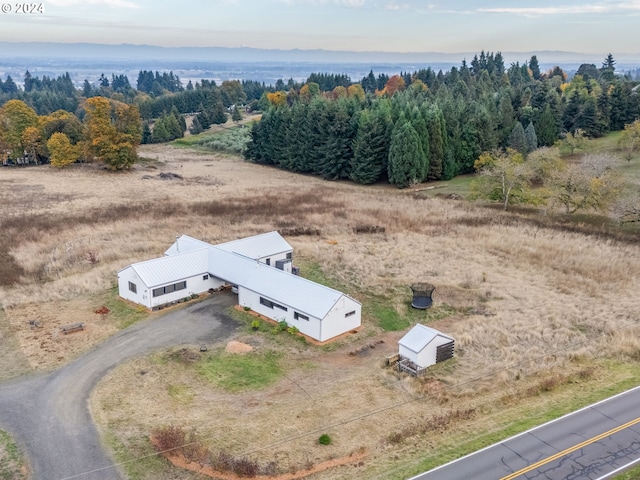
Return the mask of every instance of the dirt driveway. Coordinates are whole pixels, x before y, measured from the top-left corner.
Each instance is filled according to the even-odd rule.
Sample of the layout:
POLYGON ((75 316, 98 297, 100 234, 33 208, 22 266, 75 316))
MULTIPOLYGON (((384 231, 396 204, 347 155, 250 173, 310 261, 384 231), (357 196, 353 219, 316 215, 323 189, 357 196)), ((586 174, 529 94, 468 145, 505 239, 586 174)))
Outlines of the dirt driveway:
POLYGON ((159 348, 187 344, 210 344, 222 341, 234 332, 237 325, 225 312, 226 307, 234 304, 237 298, 229 292, 221 292, 203 301, 152 319, 146 320, 116 334, 103 344, 59 370, 48 374, 12 380, 0 386, 0 428, 12 434, 28 459, 31 477, 36 480, 112 480, 124 477, 103 449, 87 403, 91 391, 106 373, 118 364, 131 357, 143 355, 159 348))

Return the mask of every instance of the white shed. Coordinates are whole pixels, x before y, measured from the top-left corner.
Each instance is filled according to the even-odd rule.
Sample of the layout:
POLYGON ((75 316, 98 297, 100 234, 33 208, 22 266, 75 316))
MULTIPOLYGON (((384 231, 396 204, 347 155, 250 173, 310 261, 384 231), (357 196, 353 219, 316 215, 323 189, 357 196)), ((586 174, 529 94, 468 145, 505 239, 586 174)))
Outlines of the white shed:
POLYGON ((412 329, 399 340, 399 355, 401 360, 407 360, 421 369, 453 357, 454 349, 454 339, 451 337, 439 331, 421 324, 416 324, 412 329))

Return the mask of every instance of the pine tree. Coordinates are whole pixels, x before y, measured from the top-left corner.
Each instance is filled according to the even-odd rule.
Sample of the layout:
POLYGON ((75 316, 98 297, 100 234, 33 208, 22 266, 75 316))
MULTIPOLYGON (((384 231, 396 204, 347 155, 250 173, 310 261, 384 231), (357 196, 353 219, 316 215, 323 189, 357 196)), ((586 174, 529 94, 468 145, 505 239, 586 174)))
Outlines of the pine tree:
POLYGON ((537 149, 538 147, 538 141, 536 133, 535 128, 532 122, 530 122, 524 132, 525 136, 526 152, 527 154, 537 149))
POLYGON ((394 128, 391 138, 388 163, 388 174, 389 182, 399 188, 405 188, 420 181, 423 153, 421 149, 420 139, 410 123, 401 121, 394 128))
POLYGON ((387 166, 389 151, 389 123, 384 112, 379 110, 374 111, 366 110, 361 113, 358 125, 357 134, 355 138, 353 147, 354 153, 351 165, 351 179, 357 183, 370 184, 378 181, 387 170, 387 166))
POLYGON ((197 116, 196 115, 193 119, 191 127, 190 126, 189 131, 192 135, 196 135, 202 133, 203 129, 197 116))
POLYGON ((508 142, 509 147, 523 154, 526 154, 527 148, 524 128, 518 120, 515 125, 509 137, 508 142))
POLYGON ((539 145, 550 146, 554 144, 558 138, 558 130, 556 126, 556 122, 550 106, 546 105, 536 124, 536 133, 539 145))

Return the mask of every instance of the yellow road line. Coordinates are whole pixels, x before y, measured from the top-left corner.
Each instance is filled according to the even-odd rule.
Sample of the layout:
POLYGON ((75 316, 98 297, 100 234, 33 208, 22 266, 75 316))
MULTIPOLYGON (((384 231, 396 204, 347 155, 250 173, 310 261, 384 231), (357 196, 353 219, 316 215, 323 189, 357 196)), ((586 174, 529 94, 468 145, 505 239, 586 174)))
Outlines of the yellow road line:
POLYGON ((561 457, 569 454, 586 446, 632 426, 636 424, 640 423, 640 417, 636 418, 636 419, 619 426, 576 445, 553 455, 500 479, 501 480, 511 480, 538 468, 561 457))

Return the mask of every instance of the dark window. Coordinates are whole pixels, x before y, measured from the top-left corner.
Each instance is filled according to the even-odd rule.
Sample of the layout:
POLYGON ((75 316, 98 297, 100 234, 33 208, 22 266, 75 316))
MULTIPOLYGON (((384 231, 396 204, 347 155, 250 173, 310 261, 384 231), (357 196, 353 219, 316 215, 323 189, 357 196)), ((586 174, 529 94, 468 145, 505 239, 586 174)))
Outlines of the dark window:
POLYGON ((271 265, 270 258, 267 258, 266 261, 266 265, 270 265, 269 266, 271 265))
POLYGON ((137 293, 137 288, 136 284, 132 283, 133 282, 128 282, 129 290, 134 293, 137 293))
POLYGON ((203 275, 203 280, 207 280, 209 279, 209 275, 203 275))
POLYGON ((345 318, 351 316, 355 315, 356 313, 356 311, 353 311, 349 312, 345 314, 345 318))
POLYGON ((157 297, 180 290, 186 289, 186 281, 182 281, 175 284, 169 285, 162 287, 157 288, 152 290, 153 297, 157 297))
POLYGON ((282 310, 287 311, 288 311, 287 307, 281 305, 276 303, 273 303, 273 306, 282 310))
POLYGON ((262 297, 260 297, 260 304, 261 304, 270 308, 273 308, 274 303, 262 297))
POLYGON ((308 321, 309 319, 309 317, 300 313, 294 311, 294 319, 299 320, 304 320, 308 321))
POLYGON ((286 255, 287 260, 288 259, 292 259, 292 252, 288 252, 286 255))

